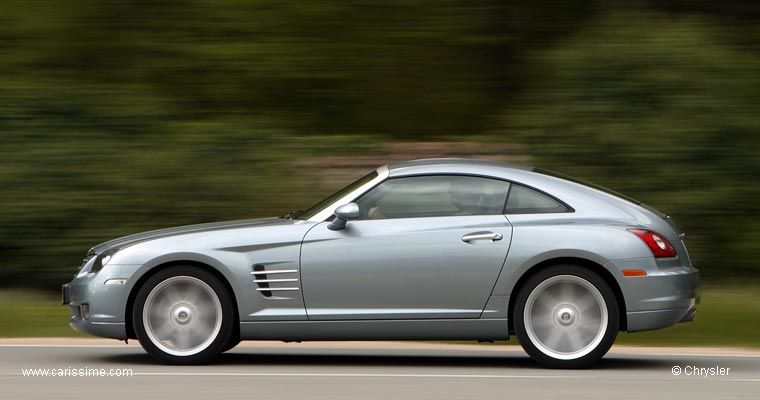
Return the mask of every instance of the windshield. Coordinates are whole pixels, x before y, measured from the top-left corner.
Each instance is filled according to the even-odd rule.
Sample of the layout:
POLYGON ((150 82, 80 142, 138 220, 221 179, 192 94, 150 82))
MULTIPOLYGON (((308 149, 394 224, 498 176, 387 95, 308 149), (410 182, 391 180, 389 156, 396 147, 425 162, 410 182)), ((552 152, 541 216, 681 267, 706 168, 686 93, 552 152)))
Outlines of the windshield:
POLYGON ((332 204, 356 189, 377 177, 378 175, 377 171, 374 171, 359 179, 335 193, 326 198, 303 212, 294 213, 293 217, 302 220, 307 220, 321 211, 326 207, 332 204))

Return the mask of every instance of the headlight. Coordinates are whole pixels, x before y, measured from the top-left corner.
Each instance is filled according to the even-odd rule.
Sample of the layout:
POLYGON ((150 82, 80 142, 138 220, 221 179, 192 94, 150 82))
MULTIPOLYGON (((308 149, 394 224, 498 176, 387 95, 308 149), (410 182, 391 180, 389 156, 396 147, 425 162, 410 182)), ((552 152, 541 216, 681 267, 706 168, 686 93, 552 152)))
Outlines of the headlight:
POLYGON ((97 272, 101 270, 112 258, 112 256, 120 249, 112 249, 103 252, 97 257, 93 265, 90 270, 90 272, 97 272))

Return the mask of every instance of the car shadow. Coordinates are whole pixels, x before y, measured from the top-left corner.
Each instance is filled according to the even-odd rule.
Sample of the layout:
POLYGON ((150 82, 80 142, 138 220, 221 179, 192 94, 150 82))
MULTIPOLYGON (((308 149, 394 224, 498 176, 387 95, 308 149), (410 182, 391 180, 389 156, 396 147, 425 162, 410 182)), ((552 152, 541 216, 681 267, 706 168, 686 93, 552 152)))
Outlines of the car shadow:
MULTIPOLYGON (((343 351, 339 354, 312 353, 306 352, 301 353, 268 351, 264 352, 247 349, 233 351, 223 354, 207 365, 245 366, 316 366, 345 367, 420 367, 495 368, 546 369, 525 355, 512 352, 501 354, 497 353, 484 355, 447 355, 416 354, 412 355, 396 354, 366 354, 359 351, 352 353, 343 351)), ((598 370, 630 370, 668 368, 672 367, 672 360, 647 358, 630 355, 623 356, 609 355, 592 368, 598 370)), ((127 365, 161 365, 144 353, 98 355, 99 361, 127 365)))

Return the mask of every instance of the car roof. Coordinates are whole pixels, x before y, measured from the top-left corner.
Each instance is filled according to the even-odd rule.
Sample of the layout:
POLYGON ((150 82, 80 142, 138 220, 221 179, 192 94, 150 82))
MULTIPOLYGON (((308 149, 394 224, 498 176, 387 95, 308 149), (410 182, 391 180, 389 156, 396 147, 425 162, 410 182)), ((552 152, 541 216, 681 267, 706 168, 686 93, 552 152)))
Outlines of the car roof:
POLYGON ((417 175, 438 174, 454 174, 477 175, 507 180, 546 193, 568 205, 578 211, 585 210, 591 215, 602 215, 602 209, 610 207, 628 209, 636 206, 636 201, 624 200, 624 197, 609 190, 584 183, 580 183, 573 178, 568 178, 524 165, 501 161, 457 158, 439 158, 437 159, 425 159, 394 163, 381 167, 381 170, 387 168, 387 176, 391 178, 417 175))
POLYGON ((509 162, 492 160, 478 159, 454 158, 433 158, 429 159, 419 159, 388 164, 387 167, 390 171, 405 169, 425 168, 439 168, 443 170, 453 167, 455 171, 459 167, 467 166, 468 167, 483 167, 489 169, 497 168, 526 171, 532 171, 533 167, 523 165, 509 162))

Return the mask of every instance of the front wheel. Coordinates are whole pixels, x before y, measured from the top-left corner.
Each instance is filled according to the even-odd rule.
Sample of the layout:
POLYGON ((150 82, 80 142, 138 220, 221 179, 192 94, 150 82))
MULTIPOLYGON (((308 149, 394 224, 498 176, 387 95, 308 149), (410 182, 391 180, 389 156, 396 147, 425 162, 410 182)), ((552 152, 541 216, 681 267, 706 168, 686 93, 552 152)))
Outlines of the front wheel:
POLYGON ((221 353, 230 342, 233 330, 234 310, 231 297, 223 283, 211 273, 200 268, 188 266, 176 266, 162 270, 150 277, 138 291, 133 309, 133 325, 140 344, 150 355, 162 362, 172 364, 198 364, 207 362, 221 353))
POLYGON ((600 277, 588 269, 572 265, 561 265, 547 268, 530 277, 518 294, 515 302, 514 325, 517 336, 524 349, 533 359, 546 366, 554 368, 587 368, 599 361, 607 352, 615 340, 619 327, 619 310, 616 298, 608 284, 600 277))

